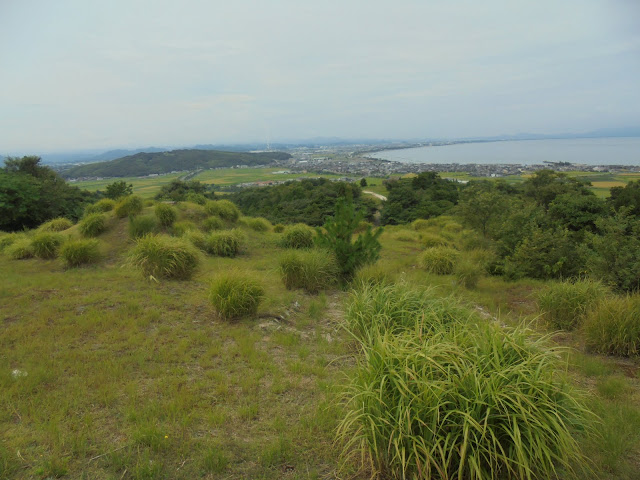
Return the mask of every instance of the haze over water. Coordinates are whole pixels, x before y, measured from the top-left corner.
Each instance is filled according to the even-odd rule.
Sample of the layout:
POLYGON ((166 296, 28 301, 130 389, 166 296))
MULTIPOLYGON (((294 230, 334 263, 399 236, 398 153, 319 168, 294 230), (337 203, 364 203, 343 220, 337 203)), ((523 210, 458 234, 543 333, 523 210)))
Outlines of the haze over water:
POLYGON ((453 164, 541 164, 546 161, 551 162, 568 162, 576 164, 597 165, 626 165, 640 166, 640 137, 617 137, 615 138, 595 138, 505 141, 469 143, 440 146, 432 146, 395 150, 389 150, 368 154, 367 156, 383 159, 408 163, 453 164))

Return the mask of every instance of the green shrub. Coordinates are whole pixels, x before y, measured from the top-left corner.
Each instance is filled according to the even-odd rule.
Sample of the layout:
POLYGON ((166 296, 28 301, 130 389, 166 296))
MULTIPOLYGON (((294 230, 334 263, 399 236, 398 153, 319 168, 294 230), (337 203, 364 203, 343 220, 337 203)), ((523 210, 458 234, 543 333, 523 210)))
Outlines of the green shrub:
POLYGON ((197 222, 201 221, 207 218, 208 215, 203 206, 199 204, 190 202, 179 202, 176 206, 182 213, 182 214, 186 219, 197 222))
POLYGON ((261 300, 264 295, 264 289, 257 281, 246 274, 237 272, 228 272, 219 275, 212 281, 209 296, 210 300, 218 314, 223 318, 230 319, 253 315, 257 312, 258 307, 261 300))
POLYGON ((197 249, 207 252, 207 237, 201 231, 197 230, 187 230, 181 237, 193 244, 197 249))
POLYGON ((31 242, 35 256, 44 259, 51 259, 56 257, 60 246, 64 242, 64 237, 58 233, 48 232, 41 232, 35 234, 32 239, 31 242))
POLYGON ((421 233, 419 237, 422 244, 425 248, 430 248, 444 246, 448 246, 449 242, 445 239, 439 235, 429 232, 421 233))
POLYGON ((225 223, 220 217, 212 216, 205 219, 202 223, 202 229, 208 232, 216 230, 221 230, 226 227, 225 223))
POLYGON ((190 192, 185 196, 185 200, 196 204, 204 206, 206 204, 207 200, 206 196, 205 195, 192 192, 190 192))
POLYGON ((407 330, 433 331, 437 327, 441 327, 457 321, 462 321, 466 322, 475 317, 473 312, 452 299, 448 298, 438 298, 429 289, 413 288, 403 283, 393 283, 391 284, 360 284, 350 295, 345 314, 347 330, 364 344, 370 344, 377 338, 388 334, 395 335, 407 330))
POLYGON ((177 213, 175 209, 169 205, 164 203, 157 203, 154 210, 157 218, 161 226, 165 228, 171 227, 177 218, 177 213))
POLYGON ((63 218, 56 218, 49 221, 41 225, 38 229, 39 231, 48 232, 58 232, 66 230, 74 225, 71 220, 61 217, 63 218))
POLYGON ((327 251, 314 249, 305 251, 290 251, 285 253, 279 260, 279 268, 283 282, 287 289, 301 288, 310 293, 316 293, 321 290, 328 288, 336 284, 338 278, 339 270, 335 257, 327 251))
POLYGON ((508 478, 527 479, 555 478, 558 471, 569 470, 587 462, 580 451, 576 432, 591 431, 592 415, 585 407, 581 398, 558 373, 557 351, 542 342, 530 343, 524 330, 507 331, 497 325, 480 322, 471 326, 456 324, 453 328, 422 334, 417 330, 379 337, 364 350, 343 397, 347 413, 338 426, 338 438, 344 446, 343 454, 378 472, 384 472, 385 478, 480 479, 508 478))
POLYGON ((63 244, 60 250, 60 255, 67 267, 76 267, 81 265, 95 263, 101 258, 99 244, 98 240, 92 239, 79 239, 77 240, 70 240, 63 244))
POLYGON ((129 260, 132 265, 142 270, 145 275, 157 278, 190 279, 199 263, 199 253, 191 244, 184 240, 164 235, 145 235, 137 240, 136 245, 130 255, 129 260))
POLYGON ((79 224, 79 229, 81 234, 86 237, 95 237, 99 235, 104 232, 107 228, 106 219, 105 215, 100 213, 94 213, 88 215, 81 220, 79 224))
POLYGON ((108 198, 104 198, 93 204, 86 207, 85 210, 85 215, 88 215, 96 213, 105 213, 111 211, 115 208, 116 202, 112 199, 108 198))
POLYGON ((478 282, 485 270, 482 266, 472 259, 466 257, 456 262, 454 269, 454 274, 458 283, 466 288, 471 289, 475 288, 478 282))
POLYGON ((215 256, 228 257, 234 257, 239 254, 244 242, 242 234, 236 230, 231 231, 215 232, 210 234, 206 239, 205 249, 207 253, 215 256))
POLYGON ((15 233, 8 233, 0 232, 0 252, 2 252, 9 246, 22 237, 15 233))
POLYGON ((297 224, 287 228, 284 232, 280 242, 280 245, 285 248, 293 248, 297 249, 306 248, 312 248, 314 241, 314 233, 312 229, 304 224, 297 224))
POLYGON ((240 217, 241 213, 235 204, 228 200, 216 200, 206 202, 205 206, 205 210, 209 215, 213 215, 218 216, 224 220, 233 223, 237 221, 240 217))
POLYGON ((279 223, 275 225, 274 224, 273 231, 276 233, 280 233, 284 232, 285 228, 283 224, 279 223))
POLYGON ((128 216, 133 216, 137 215, 142 212, 143 208, 143 202, 141 198, 135 195, 131 195, 122 199, 116 204, 115 209, 115 213, 118 218, 124 218, 128 216))
POLYGON ((187 231, 191 230, 195 230, 199 227, 192 221, 187 220, 185 221, 174 222, 171 228, 172 234, 176 236, 180 236, 184 235, 187 231))
POLYGON ((453 273, 459 254, 455 249, 448 247, 434 247, 424 251, 419 257, 418 260, 420 267, 428 271, 428 272, 440 275, 445 275, 453 273))
POLYGON ((539 308, 544 319, 555 328, 569 330, 581 325, 587 315, 591 311, 607 296, 608 290, 599 281, 583 280, 560 282, 553 283, 538 293, 537 298, 539 308))
POLYGON ((151 215, 145 215, 141 216, 129 217, 129 233, 132 238, 136 239, 148 234, 156 232, 159 230, 159 226, 158 221, 156 217, 151 215))
POLYGON ((5 252, 11 259, 18 260, 32 258, 36 255, 30 239, 25 237, 16 239, 16 240, 5 248, 5 252))
POLYGON ((268 232, 271 228, 271 223, 267 220, 261 217, 254 218, 246 217, 243 219, 246 226, 251 229, 258 232, 268 232))
POLYGON ((627 356, 640 355, 640 294, 608 298, 600 302, 594 310, 587 314, 584 324, 584 329, 587 347, 597 353, 627 356))
POLYGON ((428 220, 422 219, 415 219, 411 224, 412 228, 417 231, 425 229, 431 226, 431 224, 428 220))
POLYGON ((462 231, 463 230, 463 226, 459 223, 454 221, 449 221, 442 226, 443 231, 453 233, 458 233, 462 231))

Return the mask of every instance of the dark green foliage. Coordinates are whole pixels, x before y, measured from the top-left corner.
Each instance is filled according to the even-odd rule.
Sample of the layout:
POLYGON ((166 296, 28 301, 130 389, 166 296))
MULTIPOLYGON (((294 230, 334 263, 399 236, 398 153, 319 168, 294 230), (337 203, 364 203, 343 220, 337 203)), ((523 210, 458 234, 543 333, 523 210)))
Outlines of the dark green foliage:
POLYGON ((133 193, 133 184, 128 184, 124 181, 115 181, 105 187, 105 196, 110 199, 114 200, 134 194, 133 193))
POLYGON ((382 224, 396 224, 409 223, 419 218, 428 218, 446 213, 458 202, 458 187, 456 183, 439 177, 437 173, 431 172, 425 172, 412 179, 403 179, 386 181, 387 199, 384 203, 381 215, 382 224))
POLYGON ((286 228, 280 241, 280 245, 285 248, 295 248, 293 249, 311 248, 314 243, 314 233, 312 229, 303 224, 298 224, 286 228))
POLYGON ((248 188, 228 196, 247 216, 263 217, 274 223, 290 224, 295 223, 303 223, 314 226, 321 226, 328 216, 334 215, 336 201, 343 196, 351 196, 358 207, 365 210, 365 216, 370 220, 376 210, 375 203, 370 199, 362 196, 360 187, 356 184, 340 182, 335 182, 322 178, 288 182, 282 185, 267 187, 248 188))
POLYGON ((147 235, 138 239, 130 257, 130 263, 141 270, 145 275, 155 278, 190 279, 199 263, 200 258, 196 249, 191 244, 184 240, 163 235, 147 235))
POLYGON ((617 211, 624 208, 631 214, 636 216, 640 216, 640 180, 631 181, 624 187, 612 187, 610 190, 609 204, 617 211))
POLYGON ((208 201, 205 205, 205 210, 207 214, 217 216, 226 221, 234 224, 240 217, 241 213, 237 206, 232 202, 228 200, 216 200, 214 201, 208 201))
POLYGON ((133 216, 137 215, 142 212, 143 208, 143 202, 141 198, 135 195, 131 195, 120 200, 115 207, 115 213, 118 218, 124 218, 128 216, 133 216))
POLYGON ((309 250, 292 250, 284 254, 280 259, 279 266, 282 279, 287 289, 292 289, 301 288, 310 293, 316 293, 321 290, 326 289, 336 284, 339 273, 339 268, 333 255, 326 250, 311 249, 309 250))
POLYGON ((232 167, 238 165, 265 165, 275 160, 282 160, 290 158, 290 154, 279 152, 249 153, 241 152, 230 152, 211 150, 183 149, 166 152, 139 153, 110 161, 93 163, 72 168, 65 172, 66 178, 87 177, 119 177, 142 176, 152 174, 163 174, 178 170, 194 170, 221 167, 232 167))
POLYGON ((39 157, 8 158, 5 162, 5 168, 0 170, 0 230, 11 231, 33 228, 53 218, 64 217, 74 221, 81 217, 85 204, 93 201, 96 195, 68 185, 57 173, 47 167, 41 166, 39 157))
POLYGON ((209 294, 209 298, 218 314, 225 319, 231 319, 254 315, 257 311, 260 302, 264 295, 264 289, 258 282, 246 274, 235 272, 219 274, 212 282, 209 294))
POLYGON ((566 173, 561 173, 546 169, 538 171, 523 183, 523 190, 524 196, 533 199, 537 205, 547 209, 556 198, 565 194, 571 194, 577 196, 585 195, 589 196, 594 194, 587 189, 589 183, 568 177, 566 173))
POLYGON ((158 203, 155 207, 155 214, 161 226, 167 228, 171 226, 175 222, 177 218, 177 213, 175 209, 169 205, 162 203, 158 203))
POLYGON ((640 294, 615 297, 609 298, 599 304, 597 308, 587 315, 584 327, 587 346, 592 350, 598 353, 627 356, 634 355, 640 355, 640 294))
POLYGON ((80 222, 79 225, 79 229, 82 235, 86 237, 95 237, 99 235, 105 231, 107 227, 105 215, 100 213, 96 213, 85 216, 80 222))
POLYGON ((207 185, 195 180, 185 181, 176 179, 161 187, 161 189, 155 197, 156 200, 187 201, 203 205, 209 197, 209 199, 215 198, 212 189, 212 185, 207 185))
POLYGON ((607 214, 607 208, 604 200, 600 199, 591 193, 587 194, 579 195, 568 193, 557 196, 551 203, 548 210, 549 216, 553 222, 562 227, 574 232, 587 231, 593 232, 595 229, 596 221, 607 214))
POLYGON ((66 230, 73 226, 73 222, 66 218, 56 218, 45 223, 40 226, 38 230, 43 231, 54 232, 58 232, 66 230))
POLYGON ((466 224, 478 230, 486 237, 490 225, 498 221, 500 215, 504 210, 505 206, 508 202, 507 196, 497 189, 494 182, 482 181, 484 182, 472 182, 465 188, 461 194, 459 203, 456 210, 466 224))
POLYGON ((97 262, 101 258, 98 240, 92 239, 79 239, 77 240, 70 240, 63 244, 60 250, 60 256, 68 267, 76 267, 97 262))
POLYGON ((243 238, 241 233, 235 229, 231 231, 215 232, 206 237, 205 246, 205 251, 211 255, 225 257, 235 257, 240 253, 243 243, 243 238))
POLYGON ((59 247, 64 242, 64 238, 61 234, 50 232, 42 232, 34 234, 31 243, 35 256, 44 259, 51 259, 57 256, 59 247))
POLYGON ((319 247, 324 248, 334 253, 343 277, 350 280, 358 268, 364 265, 373 263, 378 259, 381 246, 378 239, 384 229, 380 228, 373 232, 372 226, 368 226, 364 232, 358 235, 355 241, 352 240, 354 233, 359 227, 364 215, 356 210, 354 203, 349 199, 344 198, 337 201, 335 215, 326 222, 323 229, 317 228, 315 242, 319 247))
POLYGON ((159 225, 158 221, 156 217, 151 215, 143 215, 141 216, 129 217, 129 233, 132 238, 136 239, 148 234, 157 232, 159 229, 159 225))
POLYGON ((362 187, 367 187, 367 182, 366 178, 362 178, 359 183, 360 183, 361 188, 362 187))

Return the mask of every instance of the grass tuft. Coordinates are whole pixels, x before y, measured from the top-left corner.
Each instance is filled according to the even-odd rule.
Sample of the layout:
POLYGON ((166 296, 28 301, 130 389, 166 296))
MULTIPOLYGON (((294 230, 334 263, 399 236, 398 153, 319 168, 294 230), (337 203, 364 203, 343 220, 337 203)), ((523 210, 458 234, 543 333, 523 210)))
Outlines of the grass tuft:
POLYGON ((584 324, 584 329, 587 347, 598 353, 627 356, 640 355, 640 294, 608 298, 599 303, 597 307, 587 315, 584 324))
POLYGON ((46 232, 41 232, 34 235, 31 241, 32 248, 35 256, 44 259, 51 259, 57 256, 59 247, 64 242, 64 238, 60 233, 46 232))
POLYGON ((303 224, 297 224, 287 228, 284 232, 280 242, 280 245, 285 248, 292 248, 296 249, 311 248, 314 242, 314 231, 309 227, 303 224))
POLYGON ((88 215, 96 213, 105 213, 111 211, 115 208, 116 204, 114 200, 108 198, 104 198, 93 204, 86 207, 84 213, 88 215))
POLYGON ((8 246, 4 250, 7 256, 15 260, 19 260, 32 258, 36 255, 30 239, 26 237, 22 237, 15 240, 8 246))
POLYGON ((212 216, 205 219, 202 223, 202 229, 207 232, 224 229, 226 226, 225 222, 221 218, 217 216, 212 216))
POLYGON ((73 222, 66 218, 59 218, 53 219, 41 225, 37 230, 44 232, 58 232, 66 230, 73 226, 73 222))
POLYGON ((445 275, 453 273, 457 261, 459 256, 459 252, 453 248, 447 247, 433 247, 425 251, 419 256, 418 260, 420 267, 428 271, 428 272, 440 275, 445 275))
POLYGON ((573 281, 556 282, 539 292, 537 300, 543 318, 552 326, 557 329, 570 330, 581 325, 588 313, 595 308, 610 292, 601 282, 585 279, 573 281))
POLYGON ((145 275, 157 278, 190 279, 199 263, 198 251, 190 244, 184 240, 164 235, 145 235, 138 240, 130 255, 129 261, 134 266, 142 270, 145 275))
POLYGON ((77 267, 83 265, 95 263, 101 258, 98 240, 92 239, 79 239, 77 240, 70 240, 63 244, 60 250, 60 255, 67 267, 77 267))
POLYGON ((99 235, 104 232, 107 228, 106 219, 105 215, 100 213, 93 213, 88 215, 80 221, 79 225, 79 229, 81 234, 86 237, 95 237, 99 235))
POLYGON ((163 203, 158 203, 155 207, 154 212, 161 226, 165 228, 170 228, 177 218, 177 212, 174 208, 167 204, 163 203))
POLYGON ((218 315, 224 319, 233 319, 256 314, 260 302, 264 295, 264 288, 254 279, 246 273, 236 272, 226 272, 219 275, 212 280, 209 293, 209 297, 218 315))
POLYGON ((236 230, 231 231, 215 232, 206 237, 205 244, 205 251, 211 255, 225 257, 235 257, 240 253, 245 239, 240 231, 236 230))
POLYGON ((282 279, 287 289, 292 289, 301 288, 310 293, 316 293, 321 290, 331 287, 337 283, 339 273, 339 269, 334 256, 327 251, 314 249, 305 251, 291 251, 287 252, 280 258, 279 267, 282 279))
POLYGON ((132 238, 136 239, 148 234, 154 233, 159 230, 159 225, 158 221, 156 217, 151 215, 144 215, 142 216, 135 216, 129 217, 129 234, 132 238))
POLYGON ((133 216, 137 215, 142 212, 143 208, 143 200, 139 197, 135 195, 131 195, 122 199, 116 204, 115 209, 115 213, 118 218, 124 218, 128 216, 133 216))
POLYGON ((217 216, 228 222, 235 223, 240 218, 241 212, 234 203, 228 200, 216 200, 212 201, 208 201, 205 205, 205 210, 208 215, 217 216))

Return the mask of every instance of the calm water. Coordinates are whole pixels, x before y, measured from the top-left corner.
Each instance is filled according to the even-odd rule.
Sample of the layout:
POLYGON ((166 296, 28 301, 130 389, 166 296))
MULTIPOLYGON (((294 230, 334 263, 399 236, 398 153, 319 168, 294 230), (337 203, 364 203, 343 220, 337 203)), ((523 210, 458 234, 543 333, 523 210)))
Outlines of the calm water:
POLYGON ((541 164, 545 161, 556 162, 566 162, 591 165, 640 165, 640 137, 629 138, 600 138, 508 141, 460 144, 382 151, 367 155, 376 158, 411 163, 454 164, 541 164))

